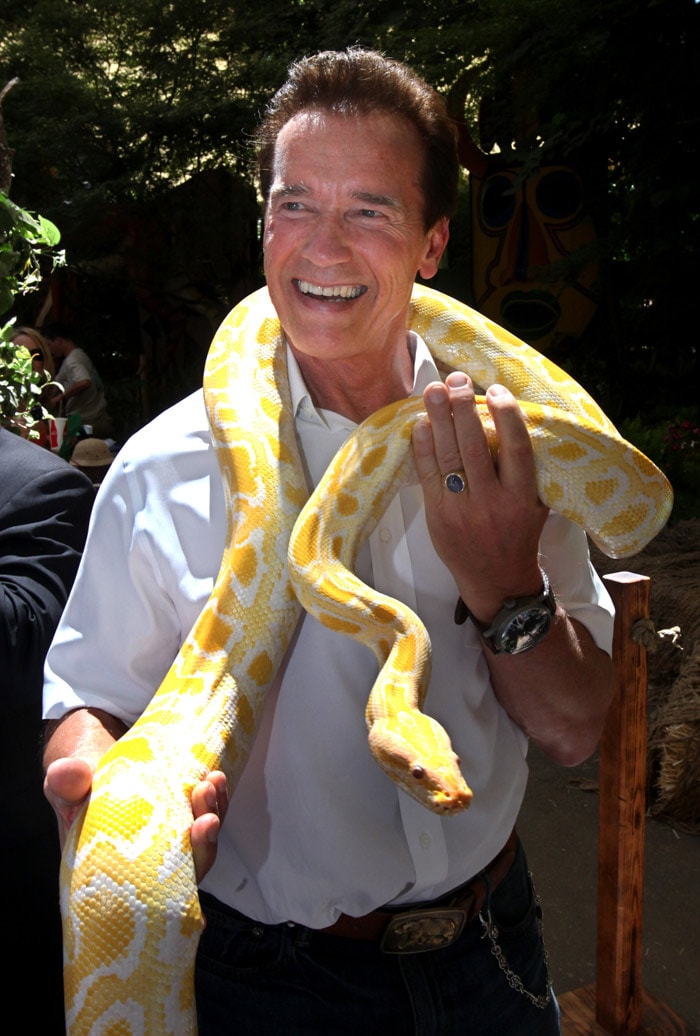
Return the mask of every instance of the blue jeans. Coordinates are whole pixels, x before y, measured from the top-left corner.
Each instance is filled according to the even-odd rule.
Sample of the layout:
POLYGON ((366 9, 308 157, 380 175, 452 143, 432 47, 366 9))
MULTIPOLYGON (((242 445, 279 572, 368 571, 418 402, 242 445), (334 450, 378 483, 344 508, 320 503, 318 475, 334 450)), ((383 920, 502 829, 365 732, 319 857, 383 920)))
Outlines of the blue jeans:
MULTIPOLYGON (((559 1036, 559 1009, 553 995, 545 1007, 535 1006, 526 996, 511 987, 479 919, 470 922, 453 945, 429 952, 396 955, 382 953, 377 943, 320 934, 297 924, 263 925, 243 917, 202 892, 202 905, 207 921, 198 952, 196 982, 199 1036, 343 1036, 384 1036, 388 1032, 418 1036, 559 1036)), ((507 968, 521 979, 525 988, 537 997, 547 993, 547 971, 538 924, 538 910, 521 845, 512 868, 491 896, 490 909, 507 968)))

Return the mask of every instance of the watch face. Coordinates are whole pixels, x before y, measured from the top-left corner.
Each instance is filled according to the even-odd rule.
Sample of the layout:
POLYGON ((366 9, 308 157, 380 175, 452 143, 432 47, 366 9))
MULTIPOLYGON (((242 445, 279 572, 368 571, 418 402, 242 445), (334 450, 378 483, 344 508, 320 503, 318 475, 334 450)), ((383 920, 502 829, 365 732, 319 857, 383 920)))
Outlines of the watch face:
POLYGON ((545 607, 537 605, 525 608, 512 618, 501 632, 499 637, 500 649, 503 653, 514 654, 523 652, 535 646, 548 630, 551 623, 551 614, 545 607))

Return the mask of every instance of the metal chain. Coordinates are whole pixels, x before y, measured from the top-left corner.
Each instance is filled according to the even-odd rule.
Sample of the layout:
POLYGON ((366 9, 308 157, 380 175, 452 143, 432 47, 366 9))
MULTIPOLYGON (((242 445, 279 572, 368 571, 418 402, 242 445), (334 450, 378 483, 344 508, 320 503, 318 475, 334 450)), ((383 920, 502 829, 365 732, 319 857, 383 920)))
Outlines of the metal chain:
POLYGON ((548 1006, 551 1000, 552 996, 548 957, 543 937, 543 926, 541 904, 533 882, 532 875, 528 873, 537 910, 537 928, 543 947, 543 957, 545 968, 546 992, 537 996, 526 989, 522 980, 509 966, 502 949, 497 941, 499 932, 497 926, 493 920, 490 909, 486 912, 486 919, 480 911, 479 917, 483 930, 483 937, 488 937, 491 944, 491 951, 511 988, 522 995, 537 1008, 542 1010, 548 1006))

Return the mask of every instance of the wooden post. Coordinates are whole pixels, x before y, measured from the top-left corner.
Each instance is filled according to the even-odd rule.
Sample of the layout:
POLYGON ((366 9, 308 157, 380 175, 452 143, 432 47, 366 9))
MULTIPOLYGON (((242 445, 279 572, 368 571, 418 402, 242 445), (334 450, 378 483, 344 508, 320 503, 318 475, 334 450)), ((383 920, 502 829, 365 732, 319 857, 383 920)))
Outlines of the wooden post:
POLYGON ((616 693, 607 718, 600 745, 600 788, 596 981, 596 1022, 614 1036, 639 1032, 642 1007, 642 940, 647 732, 647 651, 632 638, 634 622, 649 616, 650 583, 648 577, 621 571, 604 577, 616 609, 613 655, 616 672, 616 693))
POLYGON ((642 983, 642 940, 647 737, 647 665, 645 649, 632 637, 635 622, 649 617, 650 580, 646 577, 624 571, 603 576, 616 608, 613 654, 616 677, 616 690, 600 742, 599 779, 599 822, 596 983, 559 995, 563 1036, 690 1036, 689 1025, 666 1004, 646 991, 642 983))

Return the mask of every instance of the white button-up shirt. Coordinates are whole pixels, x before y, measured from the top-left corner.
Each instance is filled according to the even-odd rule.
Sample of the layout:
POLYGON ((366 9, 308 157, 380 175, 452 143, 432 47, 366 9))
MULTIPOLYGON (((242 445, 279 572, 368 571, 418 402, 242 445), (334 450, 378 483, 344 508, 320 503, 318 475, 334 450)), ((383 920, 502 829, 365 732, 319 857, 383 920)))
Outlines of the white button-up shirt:
MULTIPOLYGON (((424 709, 445 725, 475 798, 467 811, 456 816, 436 816, 402 792, 375 763, 368 749, 364 710, 378 667, 372 651, 303 614, 281 670, 268 694, 260 730, 222 827, 217 860, 201 886, 247 915, 267 924, 291 920, 313 927, 329 926, 341 912, 358 916, 386 903, 403 904, 433 899, 473 876, 501 849, 516 820, 525 790, 527 738, 501 707, 492 690, 480 638, 470 623, 455 625, 454 612, 458 595, 453 579, 436 554, 427 530, 420 484, 401 488, 358 557, 357 574, 367 583, 409 605, 424 621, 432 642, 432 676, 424 709)), ((226 522, 222 484, 200 391, 156 418, 123 446, 98 494, 83 562, 46 662, 45 715, 53 719, 78 706, 100 707, 131 724, 145 708, 210 594, 223 552, 226 522)), ((613 607, 590 563, 585 533, 559 515, 549 514, 540 545, 544 568, 563 607, 588 628, 599 647, 611 651, 613 607)), ((318 482, 332 457, 355 425, 346 418, 315 409, 293 357, 288 352, 290 384, 298 437, 311 486, 318 482)), ((440 377, 424 343, 410 335, 415 361, 414 396, 440 377)))

